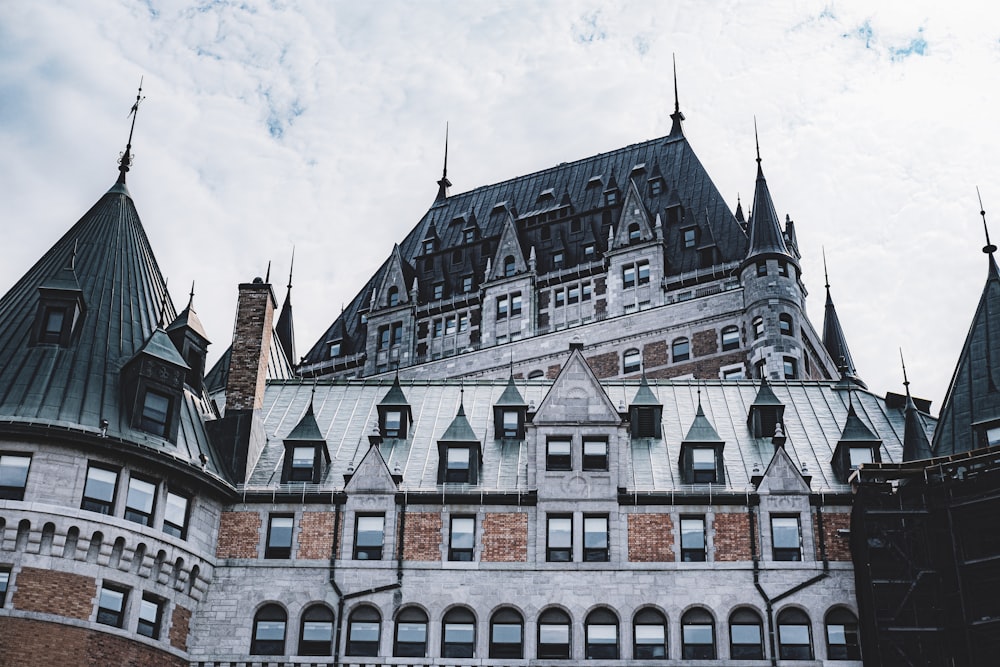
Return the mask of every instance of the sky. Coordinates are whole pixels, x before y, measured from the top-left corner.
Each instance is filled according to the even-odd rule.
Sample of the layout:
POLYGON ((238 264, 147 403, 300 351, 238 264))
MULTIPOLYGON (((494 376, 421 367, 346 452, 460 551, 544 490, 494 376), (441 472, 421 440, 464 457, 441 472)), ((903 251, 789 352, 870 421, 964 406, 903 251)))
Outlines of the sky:
POLYGON ((913 394, 941 404, 988 272, 977 185, 990 221, 1000 221, 1000 160, 995 122, 1000 103, 1000 6, 988 3, 653 0, 331 1, 0 1, 0 292, 4 292, 114 183, 140 76, 145 96, 136 125, 129 188, 178 307, 195 281, 195 307, 211 339, 210 363, 230 342, 238 284, 264 275, 268 267, 280 302, 295 247, 293 300, 298 354, 305 354, 431 204, 441 172, 445 124, 450 123, 448 175, 456 193, 668 134, 673 103, 671 59, 675 54, 685 135, 730 206, 753 199, 755 118, 765 173, 778 214, 795 220, 811 321, 820 329, 825 298, 822 253, 825 248, 833 297, 859 373, 875 393, 903 390, 898 350, 903 349, 913 394))

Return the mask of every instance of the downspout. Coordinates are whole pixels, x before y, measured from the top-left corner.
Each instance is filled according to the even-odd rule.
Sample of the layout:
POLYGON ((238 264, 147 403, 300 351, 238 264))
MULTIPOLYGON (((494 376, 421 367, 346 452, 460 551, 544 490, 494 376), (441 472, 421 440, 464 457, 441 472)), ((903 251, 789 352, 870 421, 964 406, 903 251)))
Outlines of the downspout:
POLYGON ((773 617, 773 607, 772 602, 760 583, 759 578, 760 567, 757 549, 756 526, 754 507, 748 504, 749 533, 753 566, 753 578, 755 587, 765 603, 766 608, 769 651, 771 664, 776 667, 777 663, 773 617))
POLYGON ((403 577, 404 542, 406 511, 407 507, 405 494, 400 508, 399 515, 399 530, 397 552, 397 583, 401 588, 403 577))
POLYGON ((329 582, 333 588, 338 598, 337 624, 335 633, 333 662, 335 667, 339 667, 339 651, 342 628, 342 624, 344 605, 343 595, 336 582, 335 576, 338 544, 338 540, 340 533, 341 511, 340 504, 335 504, 335 517, 333 539, 329 570, 329 582))

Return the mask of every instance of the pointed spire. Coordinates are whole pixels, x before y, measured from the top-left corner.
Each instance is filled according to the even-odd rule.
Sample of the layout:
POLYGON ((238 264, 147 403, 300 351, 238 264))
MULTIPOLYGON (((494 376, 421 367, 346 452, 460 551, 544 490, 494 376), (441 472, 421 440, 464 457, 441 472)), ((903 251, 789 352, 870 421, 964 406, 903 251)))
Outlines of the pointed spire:
POLYGON ((478 442, 479 440, 472 428, 466 416, 464 408, 464 387, 462 387, 459 407, 455 417, 443 435, 439 438, 439 442, 478 442))
POLYGON ((697 442, 713 442, 711 443, 723 442, 718 433, 706 416, 700 398, 700 386, 698 392, 698 399, 696 415, 683 441, 684 443, 697 442))
POLYGON ((674 111, 671 115, 672 123, 671 129, 668 138, 679 138, 683 137, 682 122, 685 118, 679 107, 679 101, 677 77, 676 58, 674 53, 673 58, 673 77, 675 106, 674 111))
POLYGON ((976 189, 980 207, 980 212, 983 222, 986 244, 983 248, 983 252, 992 256, 997 250, 997 246, 993 245, 990 240, 986 218, 986 213, 984 209, 980 192, 977 185, 976 189))
POLYGON ((442 178, 437 182, 439 189, 435 201, 442 201, 448 197, 448 189, 452 184, 447 176, 448 145, 449 133, 449 123, 446 122, 446 134, 442 178))
POLYGON ((933 458, 933 453, 922 420, 910 393, 908 380, 902 352, 900 348, 900 356, 904 379, 903 384, 905 388, 906 396, 903 447, 903 462, 933 458))
POLYGON ((292 312, 291 295, 295 248, 293 246, 290 264, 286 296, 275 327, 275 332, 278 338, 278 343, 284 352, 289 363, 293 365, 297 362, 295 355, 294 330, 292 312))
POLYGON ((126 148, 119 160, 119 175, 117 183, 121 184, 125 184, 126 174, 130 169, 132 162, 131 148, 136 119, 139 106, 144 97, 142 95, 142 87, 143 79, 141 76, 135 103, 132 106, 128 116, 132 119, 126 148))
POLYGON ((749 225, 749 247, 744 266, 756 259, 761 259, 771 256, 778 256, 797 265, 797 261, 788 249, 762 169, 756 119, 754 119, 754 126, 756 150, 757 174, 754 198, 749 225))
POLYGON ((739 192, 738 195, 738 203, 735 215, 736 220, 742 225, 746 222, 744 213, 742 207, 739 192))
POLYGON ((826 293, 825 311, 823 329, 823 344, 830 356, 842 371, 843 378, 861 387, 868 388, 858 375, 850 351, 831 296, 825 252, 825 247, 823 253, 824 274, 826 293))

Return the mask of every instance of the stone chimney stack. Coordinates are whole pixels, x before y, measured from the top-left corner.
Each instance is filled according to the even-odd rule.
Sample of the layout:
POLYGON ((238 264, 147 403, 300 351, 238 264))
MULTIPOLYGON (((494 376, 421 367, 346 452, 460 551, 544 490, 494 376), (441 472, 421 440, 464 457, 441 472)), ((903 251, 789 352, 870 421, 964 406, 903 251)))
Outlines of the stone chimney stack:
POLYGON ((271 286, 258 277, 251 283, 240 284, 236 318, 226 388, 224 417, 207 424, 210 436, 227 466, 233 481, 238 484, 246 482, 266 442, 266 436, 261 413, 272 341, 276 302, 271 286))

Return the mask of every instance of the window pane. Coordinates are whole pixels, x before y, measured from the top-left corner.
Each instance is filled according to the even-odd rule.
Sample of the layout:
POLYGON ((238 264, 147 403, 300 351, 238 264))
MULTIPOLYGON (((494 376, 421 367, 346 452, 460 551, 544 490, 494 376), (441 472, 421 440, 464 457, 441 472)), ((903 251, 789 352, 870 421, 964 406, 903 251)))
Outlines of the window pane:
POLYGON ((10 455, 2 455, 0 458, 0 487, 10 487, 23 488, 25 485, 30 461, 30 457, 26 456, 10 455))
POLYGON ((445 641, 449 643, 472 643, 474 638, 474 627, 472 624, 458 623, 446 623, 444 631, 445 641))
POLYGON ((779 640, 781 644, 800 645, 807 645, 810 643, 809 638, 809 631, 808 626, 802 625, 779 625, 779 640))
POLYGON ((665 635, 664 627, 660 625, 638 625, 634 627, 635 637, 636 644, 663 644, 665 635))
POLYGON ((164 517, 164 521, 182 529, 186 526, 186 518, 188 503, 188 499, 172 492, 167 492, 166 503, 164 517))
POLYGON ((850 467, 853 469, 863 464, 873 462, 872 449, 869 447, 852 447, 849 449, 850 467))
POLYGON ((791 517, 776 517, 772 519, 772 525, 773 543, 776 548, 799 548, 799 530, 797 518, 791 517))
POLYGON ((545 644, 565 644, 569 642, 569 627, 566 625, 543 624, 539 626, 539 642, 545 644))
POLYGON ((603 456, 607 454, 607 442, 603 441, 597 441, 589 440, 584 442, 584 456, 603 456))
POLYGON ((99 468, 89 468, 88 475, 84 493, 86 497, 110 503, 113 499, 114 491, 117 479, 117 473, 99 468))
POLYGON ((846 634, 844 625, 827 625, 827 636, 829 644, 834 644, 841 645, 846 644, 846 634))
POLYGON ((588 641, 591 643, 602 643, 613 644, 617 642, 617 626, 613 625, 592 625, 588 625, 588 641))
POLYGON ((732 643, 737 644, 752 644, 756 645, 761 643, 761 628, 757 625, 731 625, 731 633, 732 643))
POLYGON ((397 639, 400 642, 415 643, 423 643, 426 639, 426 623, 399 623, 397 626, 397 639))
POLYGON ((154 484, 132 477, 129 481, 126 505, 127 509, 149 515, 152 511, 156 488, 154 484))
POLYGON ((332 623, 328 621, 305 621, 303 624, 303 634, 302 639, 305 641, 331 641, 332 637, 332 623))
POLYGON ((170 406, 170 400, 167 396, 151 390, 147 390, 144 399, 140 425, 140 428, 155 434, 161 435, 165 434, 170 406))
POLYGON ((715 465, 715 453, 713 449, 704 447, 692 448, 692 462, 695 469, 714 469, 715 465))
POLYGON ((278 640, 283 640, 285 633, 285 621, 272 621, 258 620, 256 628, 257 628, 255 638, 259 640, 269 641, 278 640))
POLYGON ((713 629, 711 625, 689 625, 683 625, 683 641, 687 644, 711 644, 713 641, 713 629))
POLYGON ((608 538, 607 532, 608 528, 608 521, 606 517, 588 517, 584 519, 584 546, 587 548, 607 548, 608 538))
POLYGON ((383 542, 384 516, 362 516, 357 518, 357 532, 356 545, 361 546, 369 547, 372 546, 381 546, 383 542))
POLYGON ((550 518, 548 523, 549 541, 549 547, 563 548, 567 548, 571 547, 572 541, 572 520, 569 518, 550 518))
POLYGON ((374 642, 378 641, 379 635, 379 624, 375 622, 352 621, 350 629, 350 640, 362 642, 369 641, 374 642))
POLYGON ((474 546, 474 540, 475 520, 472 518, 454 518, 451 523, 452 527, 451 545, 453 549, 472 549, 474 546))
POLYGON ((468 448, 462 448, 452 447, 447 450, 447 464, 449 469, 462 469, 469 467, 470 451, 468 448))
POLYGON ((293 517, 272 517, 270 523, 269 546, 278 547, 290 547, 292 540, 293 517))
POLYGON ((681 519, 681 530, 682 548, 687 549, 704 549, 705 545, 704 534, 704 521, 701 519, 681 519))
POLYGON ((522 628, 519 624, 494 624, 492 627, 492 641, 495 643, 501 643, 520 644, 522 628))

